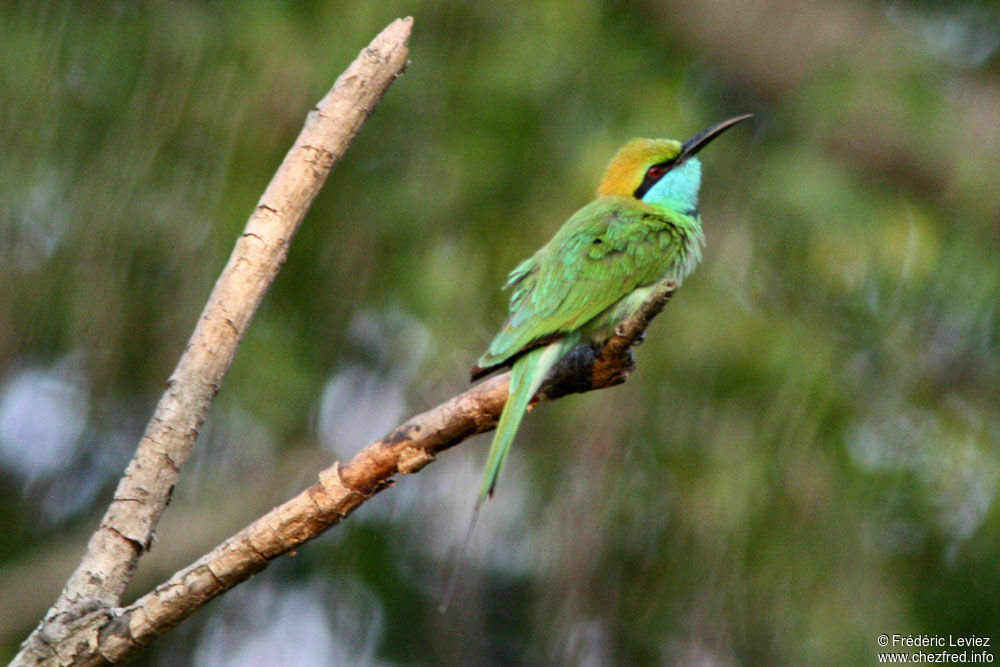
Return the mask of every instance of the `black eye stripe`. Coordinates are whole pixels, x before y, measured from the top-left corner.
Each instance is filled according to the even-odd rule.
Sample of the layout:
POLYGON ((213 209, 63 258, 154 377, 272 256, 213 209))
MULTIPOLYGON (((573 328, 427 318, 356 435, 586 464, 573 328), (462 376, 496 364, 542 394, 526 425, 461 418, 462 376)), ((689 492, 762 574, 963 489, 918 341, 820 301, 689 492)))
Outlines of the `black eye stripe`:
POLYGON ((677 160, 673 159, 658 163, 648 168, 643 180, 640 185, 633 194, 635 198, 640 199, 645 195, 652 186, 666 175, 677 160), (654 174, 654 167, 661 167, 660 174, 654 174))

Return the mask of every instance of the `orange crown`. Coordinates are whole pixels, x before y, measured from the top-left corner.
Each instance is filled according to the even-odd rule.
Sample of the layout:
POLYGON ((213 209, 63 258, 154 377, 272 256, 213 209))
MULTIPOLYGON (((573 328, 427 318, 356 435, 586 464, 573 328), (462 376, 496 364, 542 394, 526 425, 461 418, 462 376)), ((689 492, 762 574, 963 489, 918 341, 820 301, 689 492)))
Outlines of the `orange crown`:
POLYGON ((667 139, 640 139, 632 139, 620 149, 610 162, 597 192, 598 197, 613 195, 630 197, 641 184, 647 169, 652 165, 674 159, 681 152, 681 142, 667 139))

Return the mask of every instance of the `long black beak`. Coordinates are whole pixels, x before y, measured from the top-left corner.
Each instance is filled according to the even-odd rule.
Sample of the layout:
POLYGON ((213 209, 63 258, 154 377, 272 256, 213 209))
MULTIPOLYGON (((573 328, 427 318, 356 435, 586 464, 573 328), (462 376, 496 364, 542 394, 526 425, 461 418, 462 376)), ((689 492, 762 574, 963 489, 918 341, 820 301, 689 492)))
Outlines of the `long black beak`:
POLYGON ((746 114, 723 121, 708 128, 696 134, 682 144, 682 148, 678 159, 678 163, 694 155, 714 139, 733 126, 752 117, 752 114, 746 114))

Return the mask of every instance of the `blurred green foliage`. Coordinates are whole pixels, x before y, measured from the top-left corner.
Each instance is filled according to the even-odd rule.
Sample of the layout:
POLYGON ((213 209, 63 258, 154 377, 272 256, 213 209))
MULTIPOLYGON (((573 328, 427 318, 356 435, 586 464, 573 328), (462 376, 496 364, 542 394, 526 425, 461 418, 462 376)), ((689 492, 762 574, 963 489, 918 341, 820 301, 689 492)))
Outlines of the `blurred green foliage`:
POLYGON ((754 126, 729 133, 706 150, 702 209, 708 241, 704 262, 653 326, 626 386, 541 406, 527 420, 495 500, 488 507, 459 594, 446 616, 436 613, 443 579, 470 512, 486 440, 470 442, 373 500, 341 527, 210 605, 142 656, 147 663, 738 663, 853 664, 873 661, 880 633, 1000 636, 998 511, 1000 222, 995 166, 1000 160, 1000 13, 986 3, 657 2, 345 2, 151 3, 8 2, 0 6, 0 557, 1 656, 12 656, 74 567, 243 223, 313 104, 370 38, 396 16, 415 16, 410 69, 391 89, 317 199, 227 379, 134 588, 138 595, 304 485, 334 457, 345 458, 402 419, 466 388, 466 372, 505 315, 504 275, 588 199, 613 151, 632 135, 684 137, 732 114, 754 112, 754 126))

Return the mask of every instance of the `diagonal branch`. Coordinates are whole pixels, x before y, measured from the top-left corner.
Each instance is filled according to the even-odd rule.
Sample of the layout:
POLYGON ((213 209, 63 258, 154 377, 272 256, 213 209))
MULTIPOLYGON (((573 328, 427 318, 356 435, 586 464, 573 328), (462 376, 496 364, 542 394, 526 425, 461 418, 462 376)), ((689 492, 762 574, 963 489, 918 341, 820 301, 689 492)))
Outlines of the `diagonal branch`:
MULTIPOLYGON (((508 395, 509 372, 487 380, 432 409, 410 419, 383 438, 367 446, 342 467, 338 462, 319 474, 319 482, 261 517, 145 596, 116 613, 116 618, 101 629, 99 637, 100 650, 107 658, 115 661, 127 658, 186 618, 208 601, 267 567, 270 561, 293 550, 338 523, 376 493, 392 485, 393 475, 415 473, 434 460, 437 454, 474 435, 493 429, 508 395)), ((619 325, 617 333, 602 345, 580 345, 555 367, 535 400, 551 400, 572 393, 605 388, 623 383, 634 368, 630 347, 640 341, 651 321, 665 306, 677 287, 673 281, 664 281, 656 287, 637 313, 619 325)))
MULTIPOLYGON (((60 599, 25 644, 13 664, 100 664, 125 660, 218 595, 265 568, 270 561, 293 550, 339 522, 376 493, 392 484, 392 476, 418 472, 444 450, 494 427, 508 395, 509 373, 496 376, 412 419, 357 454, 342 467, 338 462, 319 474, 319 482, 268 513, 128 607, 116 607, 142 553, 147 549, 154 529, 209 406, 261 298, 283 262, 292 236, 329 170, 394 78, 405 69, 410 18, 394 22, 380 34, 338 81, 314 112, 252 215, 216 287, 106 515, 60 599)), ((676 290, 676 284, 667 280, 657 286, 637 313, 620 325, 615 335, 600 345, 580 345, 556 366, 534 400, 553 400, 569 393, 605 388, 623 383, 634 368, 630 350, 676 290)))
POLYGON ((22 647, 13 665, 97 659, 95 627, 104 626, 112 608, 118 605, 143 553, 148 550, 157 524, 206 415, 257 308, 285 260, 291 239, 333 166, 347 148, 390 85, 406 68, 412 18, 395 20, 366 47, 307 118, 306 124, 260 199, 215 286, 193 332, 99 526, 89 541, 84 555, 55 604, 22 647))

